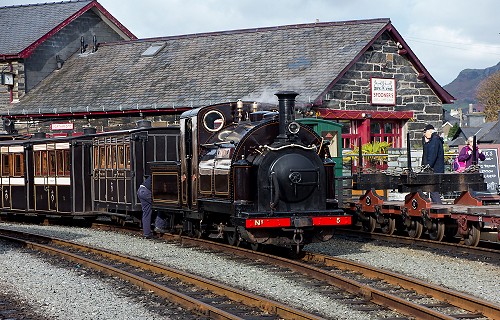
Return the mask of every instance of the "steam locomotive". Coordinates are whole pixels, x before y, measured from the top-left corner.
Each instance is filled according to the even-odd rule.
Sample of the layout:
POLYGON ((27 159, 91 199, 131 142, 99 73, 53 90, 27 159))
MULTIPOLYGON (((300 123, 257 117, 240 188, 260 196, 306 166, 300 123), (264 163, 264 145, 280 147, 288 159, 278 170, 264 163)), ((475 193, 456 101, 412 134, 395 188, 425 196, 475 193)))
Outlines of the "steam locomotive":
POLYGON ((180 120, 180 161, 156 161, 150 163, 152 178, 153 207, 168 218, 171 228, 197 236, 224 238, 232 245, 239 245, 241 241, 248 242, 255 251, 267 244, 292 247, 299 251, 307 243, 329 240, 333 235, 334 227, 351 225, 351 216, 344 213, 335 199, 334 180, 334 162, 330 159, 327 145, 312 129, 295 122, 295 92, 283 91, 276 94, 279 104, 279 112, 273 111, 273 107, 240 101, 207 106, 182 113, 180 120))

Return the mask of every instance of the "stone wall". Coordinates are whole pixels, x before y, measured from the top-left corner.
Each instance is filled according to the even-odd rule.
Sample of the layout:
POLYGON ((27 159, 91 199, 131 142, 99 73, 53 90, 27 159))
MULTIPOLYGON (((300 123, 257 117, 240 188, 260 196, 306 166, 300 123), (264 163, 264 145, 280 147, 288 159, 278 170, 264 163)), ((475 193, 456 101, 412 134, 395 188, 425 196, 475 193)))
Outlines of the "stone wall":
POLYGON ((439 131, 442 123, 443 112, 441 100, 419 74, 407 58, 405 53, 400 54, 396 43, 386 31, 375 42, 332 88, 327 94, 323 107, 342 110, 410 111, 414 111, 414 118, 407 123, 407 128, 410 133, 411 146, 421 144, 422 131, 427 123, 433 124, 439 131), (390 78, 396 79, 396 106, 371 105, 370 82, 371 77, 390 78))

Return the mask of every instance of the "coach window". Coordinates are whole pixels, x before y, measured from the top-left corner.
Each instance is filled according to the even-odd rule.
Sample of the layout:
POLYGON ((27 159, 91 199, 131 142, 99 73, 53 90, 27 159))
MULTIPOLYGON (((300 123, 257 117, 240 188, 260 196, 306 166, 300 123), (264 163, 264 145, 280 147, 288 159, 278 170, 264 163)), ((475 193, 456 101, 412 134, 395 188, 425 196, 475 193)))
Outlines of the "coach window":
POLYGON ((57 175, 60 176, 69 176, 69 165, 70 161, 69 160, 69 156, 70 154, 68 150, 58 150, 57 153, 57 175))
POLYGON ((64 172, 65 176, 69 176, 70 174, 70 163, 71 165, 70 156, 70 152, 69 150, 65 150, 64 153, 65 154, 64 159, 64 172))
POLYGON ((47 175, 47 151, 37 151, 34 156, 35 158, 35 175, 38 176, 42 176, 47 175))
POLYGON ((52 150, 48 152, 48 161, 49 175, 52 176, 56 175, 56 157, 55 150, 52 150))
POLYGON ((130 147, 131 146, 127 145, 125 147, 125 161, 126 169, 130 169, 131 168, 130 157, 130 147))
POLYGON ((57 150, 56 153, 57 162, 56 160, 57 168, 57 176, 62 176, 64 173, 64 166, 63 168, 64 162, 64 155, 62 150, 57 150))
POLYGON ((119 145, 118 147, 117 158, 118 169, 124 169, 125 167, 125 162, 124 147, 123 145, 119 145))
POLYGON ((117 167, 117 146, 113 145, 111 147, 111 169, 116 169, 117 167))
POLYGON ((46 175, 48 174, 48 152, 46 151, 42 151, 41 154, 41 175, 45 176, 46 175))
POLYGON ((10 176, 10 167, 9 154, 2 154, 2 176, 6 176, 6 177, 10 176))
POLYGON ((100 146, 97 150, 98 154, 96 157, 98 163, 96 167, 96 168, 103 169, 106 167, 106 159, 105 148, 104 146, 100 146))
POLYGON ((14 176, 19 177, 25 176, 24 175, 24 154, 14 154, 14 176))

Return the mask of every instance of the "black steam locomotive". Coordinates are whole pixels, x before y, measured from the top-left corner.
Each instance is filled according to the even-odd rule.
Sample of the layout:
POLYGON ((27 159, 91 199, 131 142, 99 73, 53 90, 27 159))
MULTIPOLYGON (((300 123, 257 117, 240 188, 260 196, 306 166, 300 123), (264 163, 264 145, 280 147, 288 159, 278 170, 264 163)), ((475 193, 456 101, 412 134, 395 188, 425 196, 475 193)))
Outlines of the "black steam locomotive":
POLYGON ((196 236, 225 237, 230 244, 237 245, 243 240, 257 250, 264 244, 295 247, 299 251, 304 244, 331 239, 335 226, 351 225, 351 216, 345 214, 339 207, 335 198, 334 181, 334 164, 329 157, 327 145, 314 131, 295 122, 295 92, 278 92, 279 112, 273 111, 273 106, 242 102, 226 103, 199 108, 183 113, 180 120, 180 161, 157 161, 150 163, 153 180, 153 207, 169 218, 171 228, 181 230, 196 236))

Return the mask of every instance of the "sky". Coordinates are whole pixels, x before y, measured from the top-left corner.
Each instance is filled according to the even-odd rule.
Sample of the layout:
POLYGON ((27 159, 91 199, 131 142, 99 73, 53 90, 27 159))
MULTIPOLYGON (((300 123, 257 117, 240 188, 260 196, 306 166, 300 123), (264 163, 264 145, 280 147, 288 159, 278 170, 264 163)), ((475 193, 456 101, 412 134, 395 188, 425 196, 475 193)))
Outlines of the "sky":
MULTIPOLYGON (((197 33, 309 23, 317 21, 326 22, 380 18, 389 18, 396 29, 432 76, 443 86, 454 80, 463 69, 481 69, 493 66, 500 62, 500 1, 496 0, 328 0, 129 0, 97 0, 104 8, 134 34, 139 38, 148 38, 197 33)), ((0 0, 0 6, 50 2, 61 2, 46 0, 0 0)))

